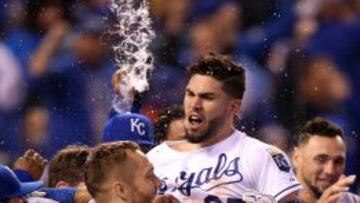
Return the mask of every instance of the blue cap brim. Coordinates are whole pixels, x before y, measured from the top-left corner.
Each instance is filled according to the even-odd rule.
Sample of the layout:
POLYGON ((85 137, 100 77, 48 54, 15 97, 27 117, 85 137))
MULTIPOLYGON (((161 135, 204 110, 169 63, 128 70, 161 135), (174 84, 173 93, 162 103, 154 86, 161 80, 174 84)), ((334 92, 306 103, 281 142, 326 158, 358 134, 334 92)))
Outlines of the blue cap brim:
POLYGON ((41 181, 37 181, 33 182, 22 182, 21 185, 20 190, 14 193, 10 194, 9 194, 5 197, 2 199, 8 199, 12 198, 25 196, 25 195, 35 191, 42 187, 43 186, 43 182, 41 181))

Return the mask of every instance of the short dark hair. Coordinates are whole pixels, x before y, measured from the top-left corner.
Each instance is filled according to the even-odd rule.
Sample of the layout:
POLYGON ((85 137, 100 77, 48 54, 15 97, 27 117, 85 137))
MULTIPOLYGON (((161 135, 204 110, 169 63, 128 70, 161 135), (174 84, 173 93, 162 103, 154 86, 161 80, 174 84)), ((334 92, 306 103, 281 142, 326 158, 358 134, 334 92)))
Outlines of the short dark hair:
MULTIPOLYGON (((97 194, 102 193, 102 185, 110 178, 109 176, 112 169, 117 168, 119 169, 119 175, 122 168, 118 166, 124 166, 124 164, 128 159, 127 150, 134 151, 139 150, 139 147, 136 143, 128 141, 117 141, 115 142, 110 142, 101 144, 96 146, 92 151, 88 157, 85 168, 85 182, 88 190, 91 195, 95 198, 97 194)), ((132 178, 131 176, 127 178, 132 178)))
POLYGON ((57 152, 53 159, 51 160, 48 173, 49 179, 49 187, 55 187, 59 181, 67 181, 70 185, 74 187, 84 180, 84 169, 85 163, 90 152, 90 149, 86 146, 75 145, 71 145, 57 152))
POLYGON ((324 118, 320 117, 316 117, 312 119, 306 122, 306 123, 300 131, 297 141, 297 147, 301 144, 307 143, 307 142, 311 137, 316 136, 328 137, 331 138, 339 136, 344 140, 343 133, 340 127, 324 118))
POLYGON ((159 117, 155 125, 155 131, 156 141, 159 142, 167 139, 167 135, 169 126, 172 121, 179 119, 183 119, 185 116, 185 114, 183 108, 180 106, 173 106, 168 108, 167 108, 160 113, 159 116, 159 117))
POLYGON ((196 74, 210 76, 223 83, 222 88, 229 96, 238 99, 242 99, 245 89, 245 72, 243 67, 239 64, 237 64, 225 56, 211 53, 201 57, 189 66, 188 73, 189 78, 196 74))

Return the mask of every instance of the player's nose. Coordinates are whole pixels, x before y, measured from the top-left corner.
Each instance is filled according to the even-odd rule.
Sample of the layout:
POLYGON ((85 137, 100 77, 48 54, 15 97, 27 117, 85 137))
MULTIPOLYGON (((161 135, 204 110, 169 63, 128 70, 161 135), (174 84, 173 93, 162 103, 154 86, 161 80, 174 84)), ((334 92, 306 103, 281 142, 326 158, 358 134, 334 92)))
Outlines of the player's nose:
POLYGON ((331 161, 329 161, 329 162, 325 164, 323 169, 325 174, 330 175, 336 174, 335 173, 335 164, 331 161))
POLYGON ((193 97, 190 102, 190 107, 192 110, 196 110, 201 109, 202 103, 202 102, 201 98, 197 97, 193 97))

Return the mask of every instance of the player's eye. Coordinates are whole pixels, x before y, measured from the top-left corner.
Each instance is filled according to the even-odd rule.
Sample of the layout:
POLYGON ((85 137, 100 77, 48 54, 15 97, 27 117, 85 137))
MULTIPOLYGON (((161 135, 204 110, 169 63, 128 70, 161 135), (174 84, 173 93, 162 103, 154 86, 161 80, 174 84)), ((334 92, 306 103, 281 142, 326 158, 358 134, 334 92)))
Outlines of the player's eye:
POLYGON ((186 91, 185 96, 191 97, 194 96, 194 93, 190 92, 191 91, 186 91))
POLYGON ((156 182, 157 181, 157 177, 154 175, 152 175, 148 177, 148 180, 152 182, 156 182))
POLYGON ((214 96, 205 96, 204 99, 208 101, 211 101, 215 99, 214 96))
POLYGON ((146 177, 149 179, 151 179, 151 180, 156 178, 155 174, 153 173, 148 173, 146 177))
POLYGON ((336 165, 340 165, 344 164, 345 161, 344 158, 340 157, 342 158, 338 158, 334 160, 334 162, 336 165))
POLYGON ((325 164, 329 159, 330 158, 326 155, 319 155, 314 158, 314 159, 316 163, 321 164, 325 164))

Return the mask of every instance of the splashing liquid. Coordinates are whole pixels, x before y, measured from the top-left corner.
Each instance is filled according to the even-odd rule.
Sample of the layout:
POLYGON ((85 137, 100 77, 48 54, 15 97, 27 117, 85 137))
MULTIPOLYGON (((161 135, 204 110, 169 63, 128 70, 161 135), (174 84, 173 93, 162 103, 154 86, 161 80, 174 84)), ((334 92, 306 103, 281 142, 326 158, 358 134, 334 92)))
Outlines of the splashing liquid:
POLYGON ((112 48, 115 54, 115 60, 117 67, 119 67, 127 73, 120 83, 121 90, 121 94, 114 97, 113 104, 114 109, 119 113, 129 111, 133 101, 132 89, 138 92, 143 92, 149 88, 148 78, 147 76, 153 71, 153 57, 149 49, 150 44, 155 36, 154 32, 151 27, 152 22, 149 15, 149 4, 147 0, 111 0, 110 5, 110 9, 114 17, 113 21, 106 34, 111 38, 112 44, 112 48))

